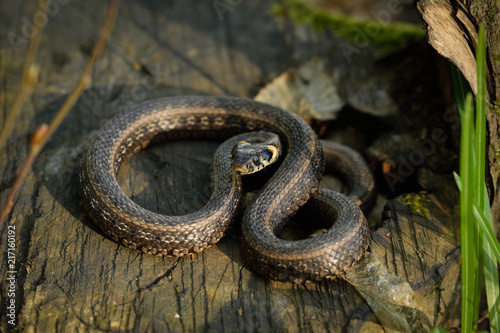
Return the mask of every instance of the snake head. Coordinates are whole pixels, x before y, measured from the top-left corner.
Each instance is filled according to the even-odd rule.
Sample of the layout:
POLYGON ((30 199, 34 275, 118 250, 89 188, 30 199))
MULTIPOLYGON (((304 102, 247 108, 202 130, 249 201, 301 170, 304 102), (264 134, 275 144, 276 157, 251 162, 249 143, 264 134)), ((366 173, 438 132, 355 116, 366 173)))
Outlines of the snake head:
POLYGON ((231 155, 231 163, 233 171, 238 174, 245 175, 251 174, 259 171, 278 160, 281 154, 281 143, 277 134, 265 132, 259 132, 254 138, 250 138, 249 140, 241 141, 234 146, 231 155))

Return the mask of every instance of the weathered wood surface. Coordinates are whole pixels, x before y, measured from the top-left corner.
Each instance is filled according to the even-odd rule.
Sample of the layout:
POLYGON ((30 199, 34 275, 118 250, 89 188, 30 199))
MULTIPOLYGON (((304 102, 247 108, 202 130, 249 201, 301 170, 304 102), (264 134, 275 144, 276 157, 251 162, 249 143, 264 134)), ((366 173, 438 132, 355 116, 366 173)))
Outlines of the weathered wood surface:
MULTIPOLYGON (((299 65, 318 54, 327 61, 333 78, 349 106, 334 126, 333 137, 350 143, 362 151, 383 135, 382 130, 399 130, 422 139, 436 127, 448 129, 449 123, 427 122, 421 117, 443 113, 435 70, 429 63, 436 61, 420 43, 412 45, 374 63, 372 48, 364 47, 347 57, 339 46, 343 41, 267 15, 270 4, 265 1, 244 1, 220 17, 212 1, 157 1, 147 3, 125 1, 121 5, 113 35, 106 51, 96 65, 93 85, 84 95, 35 163, 17 197, 8 221, 15 229, 15 326, 9 324, 7 307, 10 303, 7 260, 8 228, 2 225, 0 242, 2 251, 0 317, 2 330, 39 331, 134 331, 171 332, 190 331, 333 332, 382 331, 382 326, 369 305, 354 286, 342 279, 300 286, 264 280, 246 267, 239 251, 237 227, 219 243, 196 256, 177 259, 144 255, 120 246, 104 236, 82 210, 76 184, 79 155, 94 132, 113 115, 143 100, 161 96, 188 94, 209 94, 253 97, 262 85, 293 66, 299 65), (376 119, 377 110, 385 116, 376 119)), ((456 304, 458 273, 456 215, 457 196, 452 181, 442 181, 449 193, 444 194, 433 187, 438 181, 424 182, 421 173, 442 170, 426 162, 424 171, 414 171, 405 183, 413 190, 437 190, 421 205, 431 213, 429 219, 401 203, 403 190, 390 191, 382 184, 382 193, 392 199, 385 208, 383 228, 374 227, 372 250, 389 270, 425 297, 428 307, 424 323, 414 326, 424 331, 444 321, 456 304)), ((49 121, 75 83, 102 23, 106 5, 98 1, 73 2, 59 1, 46 26, 38 62, 41 67, 40 82, 18 121, 7 146, 0 154, 0 198, 3 202, 27 153, 30 134, 42 123, 49 121)), ((209 197, 210 161, 217 144, 212 142, 180 143, 155 146, 132 158, 119 173, 119 180, 126 193, 146 208, 166 214, 183 214, 201 207, 209 197)), ((0 11, 2 110, 3 119, 18 83, 23 52, 23 32, 29 33, 25 22, 33 18, 34 2, 2 2, 0 11)), ((431 160, 454 145, 451 137, 425 158, 431 160)), ((381 207, 372 214, 371 221, 381 220, 381 207)), ((379 158, 375 163, 383 171, 386 160, 379 158)), ((401 161, 396 158, 392 167, 395 171, 401 161)), ((411 148, 399 154, 411 155, 411 148)))

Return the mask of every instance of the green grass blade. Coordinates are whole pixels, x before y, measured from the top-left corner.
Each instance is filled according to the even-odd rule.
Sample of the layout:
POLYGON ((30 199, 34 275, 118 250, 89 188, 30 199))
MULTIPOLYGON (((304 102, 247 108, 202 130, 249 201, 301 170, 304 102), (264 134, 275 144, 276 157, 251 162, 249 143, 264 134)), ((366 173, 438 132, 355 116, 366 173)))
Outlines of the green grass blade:
MULTIPOLYGON (((485 262, 484 271, 486 285, 491 285, 487 290, 487 297, 495 302, 488 303, 490 319, 490 332, 499 332, 500 308, 500 296, 498 266, 497 261, 500 262, 500 246, 493 230, 491 212, 489 205, 486 205, 486 210, 484 215, 482 217, 477 207, 473 207, 474 214, 483 232, 485 241, 483 244, 485 255, 484 264, 485 262)), ((459 190, 462 191, 462 183, 461 178, 457 173, 453 172, 456 183, 459 190)), ((484 184, 483 189, 486 197, 487 195, 487 190, 484 184)), ((434 332, 441 332, 437 330, 434 332)))
POLYGON ((486 243, 491 247, 493 255, 492 259, 496 259, 500 263, 500 245, 497 240, 491 224, 489 222, 485 216, 478 208, 475 204, 473 207, 473 212, 478 222, 478 224, 482 231, 487 241, 486 243))
MULTIPOLYGON (((475 298, 474 297, 473 309, 474 307, 473 317, 475 323, 479 318, 480 306, 483 276, 484 256, 483 236, 478 226, 474 221, 475 220, 471 218, 470 223, 474 225, 475 231, 474 249, 475 253, 475 260, 474 267, 475 265, 474 276, 474 284, 475 290, 473 294, 475 298)), ((474 189, 476 186, 475 181, 473 183, 474 189)), ((474 326, 474 331, 478 327, 474 326)), ((474 191, 473 194, 477 194, 474 191)))
POLYGON ((455 179, 455 181, 460 192, 461 190, 462 192, 462 184, 461 177, 455 172, 453 172, 453 175, 455 179))
MULTIPOLYGON (((475 206, 483 208, 485 205, 485 198, 483 188, 485 181, 485 128, 486 124, 484 108, 485 108, 485 86, 483 81, 485 77, 485 69, 484 67, 485 61, 484 38, 484 25, 479 32, 479 36, 483 36, 478 38, 478 44, 476 50, 477 74, 476 116, 475 127, 473 142, 474 146, 473 150, 474 158, 473 160, 474 168, 473 190, 475 206)), ((476 239, 475 243, 476 261, 477 268, 475 275, 476 282, 475 286, 474 315, 473 317, 476 321, 479 317, 481 290, 481 284, 483 272, 482 268, 484 265, 484 246, 488 247, 488 245, 483 245, 483 236, 481 230, 478 229, 475 235, 476 239)))
POLYGON ((488 306, 491 332, 500 333, 500 292, 498 266, 500 259, 500 246, 493 230, 493 225, 487 190, 485 185, 486 155, 485 146, 486 136, 486 53, 484 30, 484 25, 481 23, 478 35, 478 42, 476 55, 477 67, 476 125, 474 130, 473 119, 473 108, 470 94, 466 94, 466 82, 457 69, 452 67, 453 80, 462 124, 460 159, 460 176, 454 172, 454 177, 460 192, 462 267, 462 331, 467 332, 475 331, 478 327, 472 327, 478 317, 481 292, 481 286, 483 267, 488 306), (477 223, 473 223, 475 216, 477 223))
POLYGON ((451 69, 452 77, 456 98, 458 110, 460 114, 461 118, 462 118, 466 96, 469 91, 468 84, 464 77, 454 65, 451 65, 451 69))
MULTIPOLYGON (((500 292, 498 268, 498 263, 500 260, 498 257, 500 250, 500 245, 493 230, 493 222, 489 204, 486 204, 484 212, 484 219, 478 219, 478 223, 484 222, 484 229, 488 230, 483 230, 485 242, 484 250, 485 254, 485 261, 484 270, 487 300, 490 319, 490 332, 500 333, 500 292)), ((486 185, 484 185, 484 193, 485 197, 488 197, 486 185)))
POLYGON ((473 163, 471 163, 473 157, 471 140, 473 136, 473 124, 472 113, 473 115, 472 97, 470 93, 466 96, 462 120, 460 162, 460 173, 462 181, 462 190, 460 194, 461 228, 462 275, 462 331, 467 332, 472 332, 472 325, 476 320, 474 317, 474 305, 476 298, 475 293, 476 289, 475 272, 479 269, 476 265, 475 239, 476 227, 473 222, 473 212, 472 207, 474 199, 473 196, 473 163))
POLYGON ((492 231, 492 222, 491 215, 485 183, 485 172, 486 120, 486 51, 484 27, 484 23, 481 23, 479 28, 476 54, 477 68, 477 85, 476 108, 475 152, 476 170, 475 180, 476 204, 474 208, 474 214, 481 229, 484 240, 483 247, 485 287, 490 318, 490 331, 500 333, 499 286, 498 271, 497 260, 493 256, 499 254, 500 247, 496 238, 491 237, 495 235, 484 230, 488 225, 492 231))
MULTIPOLYGON (((500 252, 500 246, 496 243, 494 243, 498 246, 492 247, 491 242, 486 239, 483 244, 484 252, 484 275, 486 290, 486 295, 488 307, 490 327, 490 332, 494 332, 496 333, 500 332, 500 327, 499 323, 500 319, 500 291, 499 286, 498 263, 500 252)), ((487 225, 489 221, 482 221, 487 225)))
POLYGON ((490 332, 500 333, 500 291, 498 269, 498 262, 500 262, 500 245, 497 240, 493 231, 492 221, 489 206, 486 207, 489 214, 481 214, 477 207, 474 207, 474 214, 479 225, 481 227, 484 239, 483 245, 484 257, 484 274, 486 295, 490 320, 490 332))
MULTIPOLYGON (((497 239, 493 230, 492 223, 489 223, 492 221, 491 212, 488 205, 487 213, 485 214, 480 213, 476 206, 474 204, 473 209, 474 216, 479 220, 479 225, 485 234, 485 238, 487 242, 493 249, 495 258, 500 262, 500 245, 497 239)), ((459 190, 462 191, 462 184, 461 177, 457 173, 453 172, 456 183, 459 190)), ((484 187, 485 194, 487 192, 486 185, 484 187)))
POLYGON ((475 165, 474 188, 473 190, 476 195, 476 205, 481 208, 483 213, 486 205, 487 196, 485 196, 483 189, 485 182, 485 149, 486 129, 485 108, 486 110, 485 89, 485 75, 486 77, 485 68, 485 53, 484 28, 484 24, 481 24, 478 35, 478 42, 476 54, 477 68, 477 85, 476 108, 476 124, 474 142, 475 165))
POLYGON ((477 78, 476 115, 476 135, 475 139, 476 157, 477 166, 476 164, 477 176, 477 186, 478 184, 477 193, 480 198, 485 198, 482 189, 484 182, 485 154, 486 122, 485 118, 486 106, 486 52, 484 32, 484 24, 481 23, 478 35, 478 41, 476 54, 477 68, 477 78))

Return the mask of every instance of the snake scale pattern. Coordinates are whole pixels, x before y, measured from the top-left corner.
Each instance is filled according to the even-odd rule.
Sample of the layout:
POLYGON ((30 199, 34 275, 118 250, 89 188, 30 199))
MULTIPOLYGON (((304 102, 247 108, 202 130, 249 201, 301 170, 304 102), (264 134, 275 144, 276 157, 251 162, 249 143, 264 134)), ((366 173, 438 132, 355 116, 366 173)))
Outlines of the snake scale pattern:
POLYGON ((270 279, 300 283, 310 280, 319 280, 339 274, 362 256, 369 244, 369 231, 366 220, 359 206, 368 205, 373 199, 374 185, 368 167, 361 157, 351 150, 331 143, 321 143, 312 129, 298 116, 281 108, 241 98, 198 96, 183 96, 155 100, 142 103, 110 120, 95 135, 83 157, 79 176, 81 197, 91 218, 110 238, 123 245, 149 254, 164 256, 180 256, 199 252, 220 240, 224 235, 235 218, 243 193, 241 176, 232 171, 230 157, 232 148, 245 138, 245 132, 263 130, 279 134, 285 154, 281 165, 244 212, 241 230, 243 256, 253 269, 270 279), (123 162, 131 155, 156 142, 189 139, 209 139, 226 140, 217 150, 213 158, 212 171, 213 192, 207 204, 196 212, 181 216, 166 216, 149 211, 136 204, 120 189, 116 176, 123 162), (330 228, 326 233, 300 240, 286 240, 278 236, 288 220, 301 206, 330 228), (339 193, 318 187, 324 170, 324 149, 328 168, 344 176, 351 198, 339 193))

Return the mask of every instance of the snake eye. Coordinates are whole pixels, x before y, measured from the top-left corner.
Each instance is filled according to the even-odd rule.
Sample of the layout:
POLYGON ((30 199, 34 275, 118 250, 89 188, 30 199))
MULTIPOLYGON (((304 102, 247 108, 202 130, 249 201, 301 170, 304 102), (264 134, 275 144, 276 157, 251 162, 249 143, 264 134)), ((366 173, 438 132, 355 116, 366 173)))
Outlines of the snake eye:
POLYGON ((256 166, 258 164, 260 160, 259 156, 255 155, 253 158, 253 162, 256 166))
POLYGON ((265 161, 270 162, 272 157, 272 153, 268 148, 264 148, 262 151, 262 159, 265 161))

